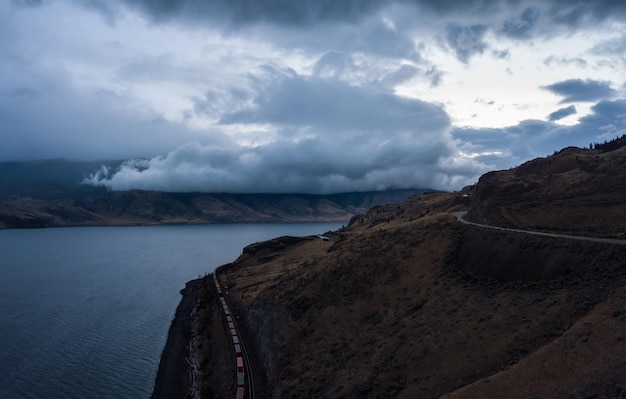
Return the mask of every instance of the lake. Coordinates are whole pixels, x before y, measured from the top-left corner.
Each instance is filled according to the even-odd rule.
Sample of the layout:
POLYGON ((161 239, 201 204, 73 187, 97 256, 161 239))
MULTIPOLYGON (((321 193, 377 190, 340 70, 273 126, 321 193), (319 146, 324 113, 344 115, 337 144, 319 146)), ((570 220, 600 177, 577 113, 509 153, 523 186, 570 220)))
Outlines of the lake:
POLYGON ((250 224, 120 227, 85 227, 30 230, 0 230, 0 398, 149 398, 169 327, 181 296, 179 292, 187 281, 211 272, 214 268, 237 258, 247 244, 285 235, 299 236, 324 233, 341 227, 343 223, 292 223, 288 224, 250 224))

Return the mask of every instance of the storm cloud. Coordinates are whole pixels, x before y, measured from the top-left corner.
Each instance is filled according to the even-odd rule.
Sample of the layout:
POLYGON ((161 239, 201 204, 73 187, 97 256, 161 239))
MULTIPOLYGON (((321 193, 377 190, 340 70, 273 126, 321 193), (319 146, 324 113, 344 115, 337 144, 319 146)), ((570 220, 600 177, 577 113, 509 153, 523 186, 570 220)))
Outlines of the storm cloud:
POLYGON ((564 97, 561 101, 561 103, 583 102, 590 102, 606 98, 610 98, 617 94, 616 91, 612 89, 609 82, 602 81, 575 79, 568 80, 544 86, 543 88, 557 95, 564 97))
MULTIPOLYGON (((521 2, 514 0, 482 0, 466 1, 444 0, 305 0, 298 1, 280 0, 159 0, 155 1, 123 0, 112 1, 104 0, 92 0, 83 4, 110 16, 118 14, 120 4, 139 10, 148 15, 154 22, 164 22, 176 19, 226 21, 235 26, 262 22, 297 27, 308 27, 313 24, 341 23, 345 22, 354 23, 392 4, 408 5, 422 12, 441 17, 448 16, 468 16, 493 14, 509 9, 516 10, 521 2)), ((544 6, 546 16, 550 22, 576 27, 586 23, 621 17, 626 13, 626 6, 623 2, 609 0, 572 2, 567 0, 553 0, 551 1, 529 1, 518 15, 509 17, 504 24, 504 30, 514 36, 526 36, 525 31, 534 24, 538 17, 540 8, 544 6)), ((30 5, 38 5, 43 3, 39 0, 13 0, 13 4, 30 5)))
POLYGON ((574 105, 570 105, 570 106, 563 108, 551 113, 548 117, 549 122, 550 121, 557 121, 566 117, 572 115, 576 114, 576 109, 574 105))
POLYGON ((125 164, 118 172, 94 175, 88 182, 106 185, 116 190, 132 188, 184 191, 273 192, 289 191, 322 193, 442 185, 449 187, 465 181, 484 169, 482 165, 457 159, 457 151, 449 134, 450 118, 440 107, 415 99, 405 99, 369 88, 351 86, 339 81, 320 81, 314 77, 307 78, 290 71, 278 71, 268 66, 263 68, 272 78, 251 77, 253 81, 262 82, 248 108, 224 115, 220 122, 224 125, 254 124, 275 126, 277 134, 271 142, 250 146, 215 147, 191 144, 180 147, 164 157, 153 158, 139 168, 136 163, 125 164))
POLYGON ((97 170, 86 182, 121 190, 137 188, 171 191, 297 192, 321 193, 407 187, 460 188, 490 169, 511 167, 536 156, 544 156, 564 146, 601 142, 623 132, 626 79, 623 74, 626 19, 624 2, 555 0, 549 1, 481 0, 470 1, 410 0, 305 0, 301 1, 273 0, 161 0, 157 1, 105 0, 14 0, 0 5, 0 161, 47 158, 92 159, 130 159, 118 170, 97 170))

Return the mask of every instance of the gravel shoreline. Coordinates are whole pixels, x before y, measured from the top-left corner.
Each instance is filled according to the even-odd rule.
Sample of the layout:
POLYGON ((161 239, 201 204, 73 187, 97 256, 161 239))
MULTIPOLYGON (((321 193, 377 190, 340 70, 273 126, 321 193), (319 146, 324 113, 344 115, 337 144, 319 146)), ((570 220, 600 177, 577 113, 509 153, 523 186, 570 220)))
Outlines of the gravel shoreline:
POLYGON ((190 366, 186 360, 188 348, 191 336, 191 330, 192 312, 196 305, 198 292, 201 285, 201 278, 187 282, 185 288, 181 290, 182 298, 176 310, 175 316, 171 324, 165 346, 161 356, 151 399, 187 398, 190 385, 190 366))

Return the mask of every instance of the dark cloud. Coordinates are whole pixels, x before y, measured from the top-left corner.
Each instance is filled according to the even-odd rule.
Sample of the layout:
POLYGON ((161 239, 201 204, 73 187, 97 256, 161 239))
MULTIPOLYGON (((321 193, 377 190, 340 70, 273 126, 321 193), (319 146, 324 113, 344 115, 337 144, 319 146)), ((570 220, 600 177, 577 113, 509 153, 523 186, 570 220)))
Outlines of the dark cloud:
MULTIPOLYGON (((475 0, 469 1, 447 0, 304 0, 297 1, 283 0, 158 0, 151 1, 130 0, 120 0, 125 3, 142 10, 148 14, 156 21, 167 20, 178 17, 196 18, 227 19, 237 24, 255 23, 260 21, 293 26, 307 26, 314 23, 335 22, 353 22, 393 3, 413 5, 421 11, 442 15, 463 15, 467 16, 493 13, 508 9, 514 9, 520 4, 519 0, 475 0)), ((513 37, 524 37, 538 19, 539 13, 538 7, 544 5, 548 7, 549 15, 557 22, 569 25, 577 25, 588 19, 596 21, 623 15, 626 10, 625 2, 608 0, 600 1, 585 0, 574 2, 567 0, 554 0, 544 2, 538 1, 532 6, 525 8, 519 16, 506 20, 502 29, 513 37)), ((104 0, 91 0, 90 3, 100 3, 104 0)))
MULTIPOLYGON (((187 141, 198 139, 198 135, 179 123, 166 121, 161 115, 139 107, 133 100, 111 92, 99 91, 87 94, 75 91, 65 74, 39 70, 31 66, 21 65, 23 69, 31 79, 37 81, 39 89, 33 89, 28 86, 20 86, 0 92, 0 160, 23 160, 47 158, 88 159, 117 159, 126 157, 147 156, 166 151, 187 141)), ((0 87, 7 85, 0 77, 0 87)))
POLYGON ((610 82, 592 80, 571 79, 541 87, 557 95, 564 97, 561 103, 582 102, 590 102, 612 97, 616 95, 616 91, 610 87, 610 82))
MULTIPOLYGON (((449 0, 240 0, 155 0, 151 1, 137 0, 73 0, 78 4, 103 13, 108 20, 119 17, 117 4, 122 4, 144 13, 154 22, 183 21, 204 24, 208 21, 215 25, 237 29, 242 26, 261 23, 307 29, 316 24, 343 23, 356 23, 382 9, 395 4, 411 6, 421 14, 433 15, 437 17, 471 17, 489 15, 506 14, 506 10, 520 10, 520 0, 471 0, 467 1, 449 0)), ((509 36, 524 39, 531 33, 541 13, 540 9, 545 9, 545 18, 552 24, 574 27, 609 19, 619 19, 626 15, 626 3, 618 0, 584 0, 580 1, 560 0, 533 1, 515 17, 507 17, 504 22, 498 21, 498 26, 494 25, 495 30, 500 29, 509 36)), ((38 6, 45 2, 38 0, 11 0, 12 4, 18 6, 38 6)))
POLYGON ((574 105, 570 105, 570 106, 563 108, 551 113, 548 117, 549 122, 550 121, 557 121, 571 115, 573 115, 577 113, 577 111, 574 105))
POLYGON ((600 132, 605 136, 611 138, 619 135, 626 134, 626 99, 619 99, 614 101, 608 100, 603 100, 594 105, 592 108, 593 113, 582 118, 579 126, 581 130, 590 129, 600 132))
POLYGON ((467 64, 472 56, 482 54, 488 47, 487 43, 484 41, 484 37, 487 30, 487 25, 482 25, 462 26, 454 24, 449 24, 446 28, 446 40, 449 47, 453 50, 460 61, 467 64))
POLYGON ((307 1, 273 0, 158 0, 152 1, 126 0, 127 4, 138 8, 149 14, 156 21, 161 21, 179 17, 196 18, 226 19, 237 25, 258 22, 269 22, 280 25, 299 26, 307 26, 320 21, 334 22, 343 21, 354 21, 378 9, 388 2, 381 0, 323 0, 307 1))
POLYGON ((437 131, 450 124, 447 114, 437 106, 418 100, 401 98, 392 94, 362 87, 352 86, 340 81, 300 76, 291 71, 279 71, 271 67, 266 67, 264 79, 255 76, 257 95, 253 102, 253 107, 224 115, 221 120, 222 124, 246 123, 259 124, 268 123, 291 126, 312 126, 330 133, 338 130, 361 131, 380 131, 395 130, 414 131, 418 129, 426 133, 429 129, 437 131))
POLYGON ((507 20, 502 27, 502 32, 507 36, 518 39, 526 39, 530 37, 534 27, 540 16, 540 12, 538 8, 534 7, 528 7, 517 17, 507 20))
POLYGON ((470 160, 457 159, 455 146, 449 134, 450 119, 440 107, 418 100, 406 99, 368 87, 355 87, 334 79, 301 76, 292 71, 266 66, 251 77, 255 94, 251 107, 223 116, 221 124, 271 125, 275 137, 261 145, 247 146, 235 144, 221 147, 187 143, 163 157, 156 157, 138 167, 134 162, 116 172, 95 174, 89 181, 93 184, 103 184, 116 189, 140 188, 174 191, 284 192, 328 193, 332 192, 407 187, 426 187, 451 188, 465 185, 486 168, 470 160))
POLYGON ((626 13, 626 2, 619 0, 584 0, 580 1, 556 0, 551 2, 548 14, 553 22, 565 25, 571 27, 578 27, 582 25, 591 24, 608 19, 613 19, 620 20, 626 13))
MULTIPOLYGON (((466 65, 482 53, 505 60, 507 70, 523 71, 528 66, 516 54, 517 41, 546 38, 564 33, 577 33, 576 27, 623 16, 623 5, 607 1, 429 0, 157 0, 13 1, 14 8, 0 16, 0 92, 0 159, 49 157, 98 158, 146 156, 147 160, 128 162, 118 171, 96 173, 90 182, 118 189, 137 188, 173 191, 292 192, 330 192, 418 186, 457 189, 491 167, 508 167, 567 145, 584 145, 624 131, 624 101, 608 101, 618 95, 608 82, 593 80, 566 80, 543 88, 564 98, 562 102, 599 101, 574 127, 552 123, 576 111, 572 105, 553 112, 547 121, 526 120, 514 126, 494 129, 454 128, 443 106, 393 94, 400 83, 404 94, 411 83, 410 95, 438 97, 431 89, 446 81, 464 83, 455 66, 433 64, 440 54, 431 47, 437 40, 466 65), (96 21, 94 30, 81 28, 87 38, 76 41, 53 21, 72 19, 88 25, 96 21), (154 31, 173 34, 166 46, 153 39, 154 31), (491 49, 501 36, 510 48, 491 49), (105 16, 106 27, 84 8, 105 16), (125 48, 106 47, 103 42, 120 42, 125 48), (41 2, 41 13, 20 7, 37 7, 41 2)), ((592 52, 608 55, 589 59, 589 67, 600 57, 619 65, 626 41, 623 37, 597 45, 592 52)), ((543 61, 547 67, 588 66, 584 58, 565 58, 556 53, 543 61)), ((486 81, 482 102, 493 106, 492 82, 486 81)), ((499 96, 497 106, 507 106, 507 101, 499 96)))
POLYGON ((329 49, 346 54, 360 53, 388 58, 410 59, 415 62, 422 62, 411 33, 411 20, 401 21, 403 16, 394 14, 394 18, 401 25, 395 28, 377 15, 372 15, 359 21, 359 24, 333 23, 316 24, 304 29, 300 27, 270 26, 257 27, 254 35, 261 35, 272 42, 277 43, 287 48, 297 48, 306 49, 314 52, 327 53, 329 49))

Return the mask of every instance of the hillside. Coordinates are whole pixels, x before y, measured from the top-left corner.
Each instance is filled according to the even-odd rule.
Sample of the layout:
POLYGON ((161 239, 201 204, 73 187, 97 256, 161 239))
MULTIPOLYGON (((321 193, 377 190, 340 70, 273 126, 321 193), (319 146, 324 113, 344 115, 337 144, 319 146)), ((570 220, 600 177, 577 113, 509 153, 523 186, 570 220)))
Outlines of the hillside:
POLYGON ((348 193, 328 195, 286 194, 218 194, 196 193, 172 193, 141 191, 108 191, 100 189, 90 190, 83 194, 70 193, 60 190, 46 198, 21 197, 0 199, 0 228, 21 228, 109 225, 201 224, 214 223, 312 222, 317 221, 340 222, 347 221, 356 214, 361 213, 380 203, 401 202, 408 197, 424 190, 404 190, 379 192, 348 193))
POLYGON ((626 147, 621 147, 609 152, 569 147, 549 157, 532 160, 514 169, 488 173, 481 177, 477 185, 467 192, 472 198, 472 203, 469 209, 469 220, 500 226, 534 230, 566 232, 574 234, 605 237, 625 238, 626 213, 623 208, 626 189, 626 147))
MULTIPOLYGON (((281 238, 248 246, 237 260, 219 270, 220 284, 229 287, 228 300, 239 313, 265 379, 265 389, 270 397, 385 398, 561 398, 624 397, 626 387, 626 246, 620 245, 544 237, 460 224, 450 212, 468 209, 473 220, 522 228, 588 233, 623 237, 626 189, 622 181, 623 148, 607 152, 568 148, 548 158, 535 160, 514 169, 486 174, 477 184, 459 193, 415 195, 400 205, 379 206, 351 220, 350 225, 331 236, 331 240, 281 238)), ((208 382, 230 384, 218 379, 220 365, 228 370, 228 355, 222 354, 219 362, 214 359, 208 382)), ((220 340, 212 332, 202 335, 215 347, 220 340)), ((213 317, 213 332, 224 327, 213 317)), ((205 307, 217 306, 208 299, 200 302, 205 307)))

